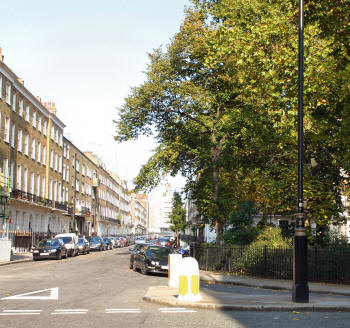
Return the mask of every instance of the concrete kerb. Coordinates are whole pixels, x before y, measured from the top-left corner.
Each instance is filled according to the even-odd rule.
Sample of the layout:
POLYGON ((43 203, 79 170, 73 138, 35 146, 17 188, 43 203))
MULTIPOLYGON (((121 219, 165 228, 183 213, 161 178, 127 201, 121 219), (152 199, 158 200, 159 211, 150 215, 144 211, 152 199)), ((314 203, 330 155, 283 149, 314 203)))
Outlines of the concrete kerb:
MULTIPOLYGON (((200 279, 202 282, 219 284, 226 285, 232 285, 258 288, 284 291, 285 290, 292 291, 292 281, 280 280, 272 280, 268 279, 238 276, 230 276, 211 273, 205 272, 200 272, 200 279)), ((309 289, 310 293, 327 294, 346 296, 350 296, 350 286, 346 285, 327 284, 317 283, 309 283, 309 289)))
POLYGON ((149 287, 149 288, 146 294, 142 299, 147 302, 159 304, 174 307, 180 307, 212 310, 229 311, 246 311, 275 312, 306 311, 304 312, 335 312, 339 311, 346 312, 350 312, 350 303, 348 306, 346 302, 336 302, 332 304, 319 303, 315 302, 305 303, 294 303, 291 301, 285 301, 285 304, 255 304, 243 303, 242 300, 240 302, 227 304, 228 303, 216 303, 205 301, 189 303, 190 302, 182 302, 177 300, 176 290, 162 286, 154 287, 149 287))

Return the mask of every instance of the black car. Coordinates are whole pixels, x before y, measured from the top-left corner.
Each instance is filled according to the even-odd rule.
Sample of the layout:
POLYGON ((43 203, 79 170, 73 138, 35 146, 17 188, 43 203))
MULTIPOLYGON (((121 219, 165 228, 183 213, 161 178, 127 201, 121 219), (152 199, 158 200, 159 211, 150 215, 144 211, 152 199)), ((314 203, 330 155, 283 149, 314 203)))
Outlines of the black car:
POLYGON ((64 243, 61 239, 47 239, 49 240, 44 240, 40 241, 38 245, 33 249, 33 260, 43 259, 47 258, 51 258, 59 260, 61 260, 63 256, 65 259, 67 256, 67 250, 64 243))
POLYGON ((86 255, 84 254, 89 254, 90 252, 90 246, 88 241, 84 238, 80 238, 78 239, 79 253, 86 255))
POLYGON ((103 240, 100 236, 92 236, 89 238, 90 250, 91 251, 95 250, 102 251, 106 248, 105 247, 103 240))
POLYGON ((168 255, 174 253, 173 249, 169 247, 157 245, 140 244, 136 244, 131 254, 130 259, 130 267, 135 271, 139 269, 142 274, 153 273, 168 273, 168 255))

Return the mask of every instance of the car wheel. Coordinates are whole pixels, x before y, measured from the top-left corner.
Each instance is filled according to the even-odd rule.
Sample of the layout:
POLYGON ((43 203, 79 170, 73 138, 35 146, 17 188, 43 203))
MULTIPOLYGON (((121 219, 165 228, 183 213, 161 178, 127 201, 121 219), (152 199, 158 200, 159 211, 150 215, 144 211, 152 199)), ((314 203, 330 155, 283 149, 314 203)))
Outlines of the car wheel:
POLYGON ((147 275, 148 272, 147 271, 146 265, 144 262, 141 266, 141 272, 143 275, 147 275))
POLYGON ((60 251, 57 255, 57 260, 61 260, 62 258, 62 254, 60 251))
POLYGON ((130 260, 129 267, 129 269, 133 269, 133 264, 130 260))
POLYGON ((132 267, 133 271, 137 271, 137 267, 136 262, 135 260, 132 265, 132 267))

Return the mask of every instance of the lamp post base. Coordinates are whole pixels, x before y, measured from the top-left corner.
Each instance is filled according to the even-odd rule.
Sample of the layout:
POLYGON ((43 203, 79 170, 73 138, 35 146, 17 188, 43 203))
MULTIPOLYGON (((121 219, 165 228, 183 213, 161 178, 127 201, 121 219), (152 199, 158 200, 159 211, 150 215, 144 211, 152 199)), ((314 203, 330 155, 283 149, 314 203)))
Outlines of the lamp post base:
POLYGON ((293 302, 302 303, 308 303, 309 301, 308 273, 307 258, 307 240, 305 231, 305 227, 301 229, 297 229, 294 238, 294 243, 293 266, 293 277, 292 298, 293 302))

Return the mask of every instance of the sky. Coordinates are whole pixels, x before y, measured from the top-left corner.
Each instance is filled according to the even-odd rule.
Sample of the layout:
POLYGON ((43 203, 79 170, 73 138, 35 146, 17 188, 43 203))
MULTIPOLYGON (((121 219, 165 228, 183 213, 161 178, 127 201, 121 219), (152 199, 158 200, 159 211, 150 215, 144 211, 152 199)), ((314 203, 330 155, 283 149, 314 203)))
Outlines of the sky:
POLYGON ((184 17, 184 10, 191 0, 64 0, 58 1, 36 0, 1 0, 0 41, 5 64, 19 76, 32 94, 41 97, 42 102, 55 102, 59 119, 66 125, 65 134, 81 151, 92 151, 100 157, 109 169, 130 183, 137 174, 142 164, 146 162, 155 146, 154 140, 141 137, 137 141, 118 144, 113 139, 115 128, 113 120, 117 119, 117 108, 122 106, 132 87, 140 85, 145 79, 144 72, 149 62, 148 55, 156 48, 169 44, 171 39, 179 30, 184 17))

